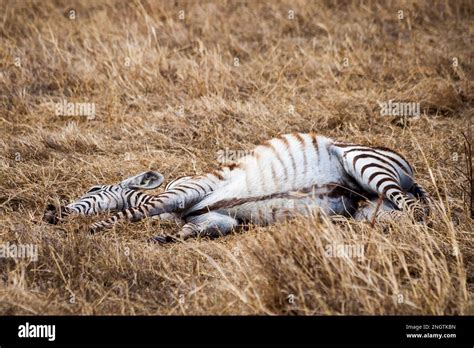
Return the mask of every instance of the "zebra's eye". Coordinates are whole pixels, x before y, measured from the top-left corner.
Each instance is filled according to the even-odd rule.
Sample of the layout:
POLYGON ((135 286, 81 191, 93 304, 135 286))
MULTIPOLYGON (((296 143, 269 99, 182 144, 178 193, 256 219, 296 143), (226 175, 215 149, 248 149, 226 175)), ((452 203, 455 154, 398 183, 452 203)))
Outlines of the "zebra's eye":
POLYGON ((92 187, 88 192, 87 190, 87 193, 91 193, 97 191, 101 189, 101 186, 96 186, 92 187))

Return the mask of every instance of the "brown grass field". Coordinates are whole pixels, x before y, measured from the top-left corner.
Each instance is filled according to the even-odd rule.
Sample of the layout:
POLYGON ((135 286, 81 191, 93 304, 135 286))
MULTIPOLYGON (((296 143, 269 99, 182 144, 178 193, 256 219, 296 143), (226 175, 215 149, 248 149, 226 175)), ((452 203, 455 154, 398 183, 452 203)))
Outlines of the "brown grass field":
POLYGON ((469 126, 474 113, 473 56, 474 3, 470 1, 164 1, 0 1, 1 14, 0 207, 0 244, 32 244, 38 246, 38 260, 0 258, 0 314, 14 314, 246 315, 461 314, 474 314, 474 245, 468 165, 472 158, 464 149, 471 136, 469 126), (47 203, 74 200, 95 184, 109 184, 148 169, 160 171, 169 180, 184 174, 204 173, 217 167, 216 153, 222 149, 248 150, 260 142, 283 133, 312 131, 341 140, 389 147, 403 154, 413 165, 417 179, 435 199, 435 208, 426 225, 403 219, 389 225, 361 223, 350 220, 333 223, 324 217, 300 218, 269 227, 257 227, 222 238, 193 240, 164 246, 148 243, 147 238, 177 229, 173 224, 154 221, 122 225, 98 235, 88 235, 87 226, 95 219, 78 217, 56 227, 40 221, 47 203), (420 103, 421 116, 405 120, 381 115, 379 103, 391 101, 420 103), (96 117, 56 115, 55 105, 63 101, 96 104, 96 117), (327 245, 364 245, 364 258, 329 257, 324 253, 327 245))

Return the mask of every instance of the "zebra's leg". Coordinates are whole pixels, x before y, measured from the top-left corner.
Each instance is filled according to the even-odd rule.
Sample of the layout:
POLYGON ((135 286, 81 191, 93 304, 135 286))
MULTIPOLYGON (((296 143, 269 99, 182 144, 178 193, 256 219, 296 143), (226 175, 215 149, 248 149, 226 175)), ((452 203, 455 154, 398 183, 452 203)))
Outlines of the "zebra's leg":
POLYGON ((213 238, 226 235, 231 232, 234 228, 238 226, 238 221, 233 217, 223 214, 215 212, 211 212, 187 219, 187 223, 182 228, 178 234, 178 237, 183 240, 193 237, 204 236, 213 238))
POLYGON ((404 215, 402 211, 398 210, 394 204, 386 199, 374 198, 373 200, 362 202, 353 216, 356 221, 366 221, 371 223, 378 222, 386 223, 387 222, 392 222, 397 220, 403 218, 404 215))
POLYGON ((182 222, 178 215, 171 213, 165 213, 163 214, 152 216, 153 219, 156 220, 173 222, 177 224, 183 223, 182 222))
POLYGON ((427 217, 430 213, 431 209, 433 203, 429 195, 425 189, 422 186, 415 182, 413 182, 413 184, 409 191, 410 193, 420 200, 423 204, 424 213, 427 217))
POLYGON ((399 209, 407 212, 413 216, 416 221, 424 221, 425 213, 420 203, 410 194, 403 191, 394 181, 393 183, 387 185, 378 193, 387 198, 399 209))
POLYGON ((123 210, 102 221, 97 222, 91 225, 90 232, 94 233, 100 230, 110 228, 119 221, 124 220, 132 222, 137 222, 147 217, 151 217, 168 213, 182 213, 198 202, 209 193, 213 191, 217 184, 220 182, 218 177, 212 173, 205 176, 194 178, 196 179, 187 180, 152 198, 138 207, 123 210))
POLYGON ((402 184, 396 175, 389 170, 384 170, 378 167, 378 170, 367 171, 365 175, 363 171, 352 168, 346 164, 345 168, 349 167, 348 174, 362 187, 370 194, 375 194, 393 203, 396 209, 408 212, 418 221, 422 221, 425 215, 421 206, 417 201, 412 194, 406 193, 402 188, 402 184))
POLYGON ((370 194, 374 194, 387 199, 394 204, 397 209, 411 212, 416 220, 422 220, 424 216, 423 210, 414 198, 411 198, 407 193, 413 184, 413 170, 406 160, 400 155, 388 149, 382 149, 353 145, 339 145, 335 144, 332 151, 337 155, 347 175, 352 178, 365 190, 370 194))
POLYGON ((386 177, 378 181, 373 185, 373 189, 372 193, 376 193, 385 199, 394 204, 394 208, 402 211, 407 212, 417 221, 423 221, 425 215, 422 207, 412 194, 404 192, 395 178, 386 177))
POLYGON ((107 219, 93 223, 89 228, 90 233, 95 233, 101 230, 112 228, 118 221, 125 220, 131 222, 137 222, 147 217, 161 216, 162 215, 172 213, 180 207, 181 203, 175 201, 171 201, 165 197, 161 197, 169 192, 166 192, 155 197, 147 203, 145 203, 138 207, 126 209, 122 211, 117 212, 107 219))
POLYGON ((155 198, 153 200, 138 207, 132 208, 117 212, 107 219, 94 223, 90 226, 89 231, 92 234, 102 230, 112 228, 115 224, 121 220, 126 220, 132 222, 137 222, 141 220, 146 217, 150 217, 157 216, 164 214, 172 210, 167 211, 165 206, 160 199, 157 202, 155 198))

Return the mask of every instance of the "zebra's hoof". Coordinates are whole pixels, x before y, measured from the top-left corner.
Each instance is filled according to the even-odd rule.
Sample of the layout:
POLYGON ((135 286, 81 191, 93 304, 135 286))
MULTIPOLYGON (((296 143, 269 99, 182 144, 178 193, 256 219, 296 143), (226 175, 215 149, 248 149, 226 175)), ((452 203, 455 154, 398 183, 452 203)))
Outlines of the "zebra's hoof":
POLYGON ((48 204, 44 213, 43 217, 43 221, 47 222, 47 223, 56 225, 58 222, 57 210, 55 206, 52 204, 48 204))
POLYGON ((93 235, 93 234, 97 233, 100 229, 100 228, 94 226, 90 226, 88 230, 89 234, 93 235))
POLYGON ((66 214, 67 214, 65 205, 60 205, 59 208, 52 204, 48 204, 45 210, 43 217, 43 221, 47 222, 47 223, 56 225, 57 224, 61 222, 66 214))
POLYGON ((423 209, 415 209, 413 212, 413 217, 416 222, 421 223, 425 223, 425 214, 423 209))
POLYGON ((175 241, 175 239, 173 237, 169 236, 163 236, 159 235, 161 236, 157 236, 150 238, 149 242, 160 244, 165 244, 170 243, 175 241))

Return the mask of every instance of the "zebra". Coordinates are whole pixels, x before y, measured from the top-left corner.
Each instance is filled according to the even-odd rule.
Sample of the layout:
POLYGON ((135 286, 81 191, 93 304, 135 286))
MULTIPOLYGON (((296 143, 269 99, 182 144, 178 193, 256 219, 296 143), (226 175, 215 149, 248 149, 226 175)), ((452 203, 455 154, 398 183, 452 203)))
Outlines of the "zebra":
MULTIPOLYGON (((163 181, 164 176, 156 172, 146 172, 127 179, 117 185, 93 187, 84 197, 62 209, 65 213, 94 214, 106 211, 116 211, 111 217, 90 225, 90 231, 94 233, 111 227, 120 220, 136 222, 148 217, 157 217, 164 220, 175 219, 182 224, 176 238, 182 240, 198 236, 214 237, 228 234, 233 230, 249 224, 268 225, 295 216, 307 216, 316 209, 330 216, 353 217, 357 220, 386 221, 407 213, 420 222, 428 212, 429 197, 426 191, 414 181, 412 168, 403 156, 387 148, 344 143, 313 133, 293 133, 282 135, 267 141, 256 147, 253 152, 237 161, 203 175, 185 176, 170 182, 161 194, 149 195, 139 191, 157 188, 163 181)), ((172 240, 176 237, 158 236, 155 240, 163 242, 172 240)))

